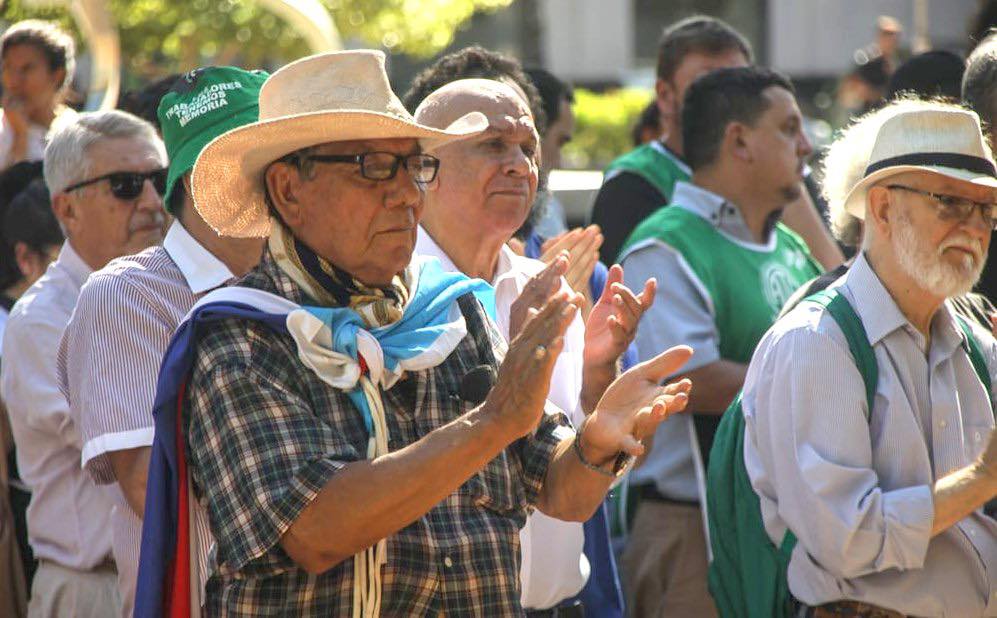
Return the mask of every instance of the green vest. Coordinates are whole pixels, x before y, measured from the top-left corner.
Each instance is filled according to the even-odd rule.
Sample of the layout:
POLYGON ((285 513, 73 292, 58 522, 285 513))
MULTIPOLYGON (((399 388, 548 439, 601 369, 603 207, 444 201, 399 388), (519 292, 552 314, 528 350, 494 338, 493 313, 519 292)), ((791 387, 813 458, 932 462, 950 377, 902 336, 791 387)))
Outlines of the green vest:
MULTIPOLYGON (((723 416, 714 440, 707 473, 707 510, 712 556, 708 577, 709 588, 721 618, 790 618, 793 614, 793 604, 787 581, 787 569, 798 538, 788 529, 778 547, 769 538, 762 518, 759 496, 754 492, 744 461, 745 422, 739 394, 723 416)), ((835 289, 818 292, 804 301, 821 305, 840 327, 862 378, 866 393, 866 420, 872 411, 878 380, 878 366, 862 322, 847 299, 835 289)), ((991 390, 990 376, 981 349, 970 328, 961 318, 956 318, 967 338, 969 359, 988 394, 991 390)))
POLYGON ((800 286, 821 272, 805 244, 797 235, 780 223, 773 230, 774 242, 771 249, 745 243, 726 236, 703 218, 681 207, 671 207, 658 210, 638 226, 625 243, 621 257, 638 247, 659 240, 679 252, 702 286, 710 304, 718 336, 721 358, 741 363, 748 363, 758 342, 775 320, 783 305, 800 286))
POLYGON ((607 176, 611 173, 616 171, 633 173, 641 177, 657 189, 664 198, 662 205, 666 205, 671 200, 676 182, 689 180, 691 176, 670 156, 663 153, 657 148, 650 144, 644 144, 614 160, 606 169, 607 176))

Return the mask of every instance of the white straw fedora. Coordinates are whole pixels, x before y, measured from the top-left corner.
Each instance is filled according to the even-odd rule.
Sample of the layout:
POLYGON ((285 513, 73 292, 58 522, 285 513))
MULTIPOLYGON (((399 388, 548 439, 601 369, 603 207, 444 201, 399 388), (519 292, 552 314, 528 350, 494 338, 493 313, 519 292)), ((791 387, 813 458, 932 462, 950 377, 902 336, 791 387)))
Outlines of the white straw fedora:
POLYGON ((979 119, 976 113, 951 107, 932 110, 914 110, 900 113, 884 122, 880 128, 862 180, 855 185, 845 198, 845 211, 864 220, 866 191, 871 185, 890 176, 911 171, 925 171, 976 184, 997 188, 997 167, 985 145, 979 119))
POLYGON ((204 147, 194 166, 191 183, 195 207, 209 225, 223 236, 262 237, 269 235, 270 222, 264 191, 264 171, 269 164, 285 155, 309 146, 336 141, 406 138, 419 139, 425 148, 432 148, 447 142, 472 136, 487 128, 487 118, 479 112, 470 112, 442 130, 418 124, 392 91, 384 67, 385 55, 377 50, 353 50, 315 55, 292 62, 273 73, 260 89, 259 121, 222 134, 204 147))

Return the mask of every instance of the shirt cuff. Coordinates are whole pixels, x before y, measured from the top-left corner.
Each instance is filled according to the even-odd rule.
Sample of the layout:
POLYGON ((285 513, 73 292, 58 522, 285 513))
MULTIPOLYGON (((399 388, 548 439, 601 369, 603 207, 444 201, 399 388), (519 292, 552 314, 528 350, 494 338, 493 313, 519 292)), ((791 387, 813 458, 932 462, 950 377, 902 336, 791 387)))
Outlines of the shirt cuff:
POLYGON ((885 562, 879 567, 884 568, 896 567, 902 570, 922 568, 931 538, 934 515, 934 508, 931 488, 927 484, 890 491, 883 494, 884 500, 883 509, 886 532, 881 560, 885 562))
POLYGON ((282 494, 274 496, 273 500, 260 501, 247 527, 239 527, 238 532, 249 532, 249 538, 244 540, 229 540, 229 546, 237 549, 230 558, 231 566, 240 571, 251 561, 265 554, 276 545, 302 512, 317 496, 331 478, 340 470, 346 466, 347 462, 321 458, 309 462, 302 466, 293 477, 288 480, 287 485, 282 494))
POLYGON ((81 467, 89 473, 96 484, 108 484, 117 481, 105 454, 112 452, 152 446, 154 437, 154 427, 150 427, 99 435, 87 441, 81 450, 81 467))

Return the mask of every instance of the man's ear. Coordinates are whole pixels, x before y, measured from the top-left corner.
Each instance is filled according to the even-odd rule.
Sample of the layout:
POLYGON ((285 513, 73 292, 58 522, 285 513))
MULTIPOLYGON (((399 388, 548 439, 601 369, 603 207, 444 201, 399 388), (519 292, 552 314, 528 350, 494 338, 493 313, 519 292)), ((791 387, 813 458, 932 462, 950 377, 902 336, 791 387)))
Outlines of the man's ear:
POLYGON ((892 219, 890 191, 885 186, 872 186, 866 190, 866 210, 864 223, 867 231, 871 228, 875 229, 877 235, 882 238, 890 238, 892 219))
MULTIPOLYGON (((678 107, 677 92, 670 82, 659 77, 655 82, 656 100, 657 106, 662 119, 671 118, 677 113, 678 107)), ((666 126, 665 122, 661 122, 662 127, 666 126)))
POLYGON ((264 178, 267 192, 272 204, 279 214, 286 225, 293 228, 301 223, 302 219, 301 209, 295 193, 300 179, 300 175, 293 165, 285 162, 274 162, 266 169, 264 178))
POLYGON ((734 157, 746 163, 751 163, 754 159, 754 154, 751 147, 749 127, 739 122, 730 122, 725 129, 721 149, 727 152, 734 157))
POLYGON ((71 194, 64 192, 52 196, 51 201, 51 206, 56 219, 63 228, 71 233, 76 230, 81 218, 80 208, 71 194))

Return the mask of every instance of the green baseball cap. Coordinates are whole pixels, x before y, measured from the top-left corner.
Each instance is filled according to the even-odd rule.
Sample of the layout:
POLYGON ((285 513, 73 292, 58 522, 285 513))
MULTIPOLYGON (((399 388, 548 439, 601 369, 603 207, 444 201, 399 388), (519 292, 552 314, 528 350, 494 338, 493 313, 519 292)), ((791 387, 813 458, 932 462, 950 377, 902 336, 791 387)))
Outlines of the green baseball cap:
POLYGON ((178 79, 160 102, 157 113, 169 160, 168 177, 163 201, 169 211, 170 197, 177 180, 192 168, 202 149, 215 138, 232 129, 258 121, 259 112, 258 102, 260 89, 270 74, 261 70, 248 71, 234 67, 205 67, 190 71, 178 79))

